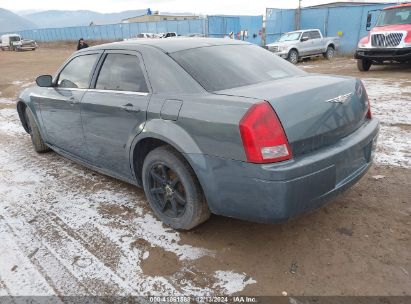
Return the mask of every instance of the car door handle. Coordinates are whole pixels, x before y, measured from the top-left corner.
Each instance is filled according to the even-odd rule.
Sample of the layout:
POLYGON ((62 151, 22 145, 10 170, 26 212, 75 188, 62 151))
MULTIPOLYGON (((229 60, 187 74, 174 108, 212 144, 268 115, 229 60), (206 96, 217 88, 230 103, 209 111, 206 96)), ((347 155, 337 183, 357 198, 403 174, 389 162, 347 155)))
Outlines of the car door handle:
POLYGON ((122 109, 128 112, 139 112, 141 111, 140 107, 136 106, 131 105, 133 104, 128 103, 128 104, 121 106, 122 109))
POLYGON ((66 102, 67 102, 71 104, 75 104, 79 103, 79 100, 77 99, 73 96, 68 98, 67 97, 66 102))

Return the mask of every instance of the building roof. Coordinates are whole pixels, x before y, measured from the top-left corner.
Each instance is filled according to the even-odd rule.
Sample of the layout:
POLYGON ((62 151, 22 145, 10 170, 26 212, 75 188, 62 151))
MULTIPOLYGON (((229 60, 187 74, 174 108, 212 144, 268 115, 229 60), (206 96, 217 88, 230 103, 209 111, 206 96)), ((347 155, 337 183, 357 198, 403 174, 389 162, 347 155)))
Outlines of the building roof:
POLYGON ((191 18, 195 17, 199 18, 200 17, 194 14, 180 13, 182 14, 172 14, 165 13, 161 14, 153 14, 149 15, 145 14, 139 15, 136 16, 123 19, 121 20, 124 21, 132 19, 144 17, 146 16, 151 17, 155 16, 159 17, 176 18, 184 18, 191 17, 191 18))
POLYGON ((140 39, 117 42, 105 44, 100 45, 89 48, 83 49, 85 51, 95 49, 118 49, 137 50, 139 45, 151 46, 161 50, 166 53, 171 53, 188 49, 222 45, 228 45, 251 44, 240 40, 226 39, 217 38, 185 37, 177 37, 175 38, 153 39, 140 39))
POLYGON ((331 2, 322 4, 309 6, 303 8, 315 8, 330 7, 349 6, 355 6, 374 5, 392 4, 396 4, 396 3, 388 1, 386 2, 375 2, 357 1, 334 1, 336 2, 331 2))

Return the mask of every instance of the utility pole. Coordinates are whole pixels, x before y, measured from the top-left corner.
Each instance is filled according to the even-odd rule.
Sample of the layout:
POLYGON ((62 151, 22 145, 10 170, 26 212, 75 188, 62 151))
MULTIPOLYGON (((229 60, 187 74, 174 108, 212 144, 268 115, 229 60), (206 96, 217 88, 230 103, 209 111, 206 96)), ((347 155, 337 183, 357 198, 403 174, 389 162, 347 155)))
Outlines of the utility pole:
POLYGON ((298 8, 296 14, 296 23, 295 21, 296 26, 296 30, 300 30, 301 24, 301 6, 302 0, 298 0, 298 8))

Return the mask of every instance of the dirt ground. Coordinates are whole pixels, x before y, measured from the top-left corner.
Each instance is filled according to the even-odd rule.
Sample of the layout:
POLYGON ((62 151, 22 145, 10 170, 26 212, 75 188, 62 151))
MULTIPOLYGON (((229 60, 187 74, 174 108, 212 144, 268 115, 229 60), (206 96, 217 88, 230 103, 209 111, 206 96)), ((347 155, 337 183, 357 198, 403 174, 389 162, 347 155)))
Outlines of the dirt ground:
POLYGON ((32 148, 30 138, 20 126, 15 109, 15 102, 18 92, 32 84, 37 75, 53 73, 74 48, 74 44, 71 48, 41 48, 33 52, 0 52, 0 295, 98 295, 207 294, 280 295, 285 291, 290 295, 411 295, 411 135, 411 67, 395 66, 373 67, 369 73, 358 73, 353 59, 337 58, 331 61, 319 60, 306 61, 298 65, 306 71, 355 76, 363 79, 368 91, 372 105, 373 114, 381 120, 382 126, 375 164, 360 182, 323 208, 285 223, 274 225, 259 224, 215 216, 192 232, 177 232, 163 226, 150 211, 143 191, 127 184, 91 171, 54 153, 36 154, 32 148))

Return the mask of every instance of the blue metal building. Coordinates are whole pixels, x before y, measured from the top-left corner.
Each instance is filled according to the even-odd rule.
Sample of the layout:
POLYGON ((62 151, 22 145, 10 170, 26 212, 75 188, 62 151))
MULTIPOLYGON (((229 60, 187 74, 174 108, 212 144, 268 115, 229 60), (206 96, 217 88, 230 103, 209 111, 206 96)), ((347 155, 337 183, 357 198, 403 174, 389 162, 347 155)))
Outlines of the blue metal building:
MULTIPOLYGON (((360 38, 367 35, 366 26, 367 12, 372 11, 374 23, 379 10, 385 7, 393 5, 393 3, 375 4, 361 4, 361 5, 349 3, 342 4, 338 3, 314 7, 301 8, 300 29, 319 28, 325 36, 336 36, 341 35, 341 44, 340 53, 345 54, 352 53, 355 49, 360 38)), ((281 34, 290 31, 296 30, 298 14, 298 10, 294 9, 285 9, 267 8, 266 13, 266 44, 271 43, 277 40, 281 34)))

